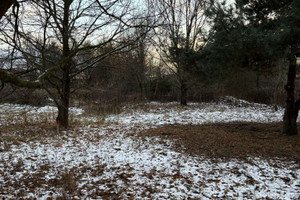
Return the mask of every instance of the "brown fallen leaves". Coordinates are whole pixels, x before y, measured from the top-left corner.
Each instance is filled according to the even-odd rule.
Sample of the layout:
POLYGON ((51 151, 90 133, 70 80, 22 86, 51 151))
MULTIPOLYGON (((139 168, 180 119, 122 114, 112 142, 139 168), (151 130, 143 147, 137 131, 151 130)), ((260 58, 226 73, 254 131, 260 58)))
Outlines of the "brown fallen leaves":
POLYGON ((300 135, 288 136, 281 134, 281 123, 258 123, 236 122, 231 123, 222 123, 198 125, 170 125, 158 128, 142 131, 139 135, 141 136, 160 137, 164 139, 173 141, 177 150, 193 155, 204 155, 213 158, 237 158, 242 159, 251 156, 267 158, 279 158, 294 161, 300 161, 300 135))

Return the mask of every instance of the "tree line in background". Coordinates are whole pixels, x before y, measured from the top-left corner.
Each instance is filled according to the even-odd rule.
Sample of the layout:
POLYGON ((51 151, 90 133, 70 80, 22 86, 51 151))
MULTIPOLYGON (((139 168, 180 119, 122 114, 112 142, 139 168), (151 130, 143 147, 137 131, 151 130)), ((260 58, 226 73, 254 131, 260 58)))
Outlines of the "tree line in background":
POLYGON ((119 103, 130 100, 179 100, 182 105, 187 105, 187 101, 207 101, 223 95, 231 95, 253 101, 285 105, 283 133, 290 135, 297 134, 297 127, 296 123, 300 102, 297 98, 297 63, 299 55, 299 20, 299 1, 293 0, 275 1, 259 0, 237 0, 232 4, 211 0, 153 0, 129 1, 111 0, 107 1, 65 0, 49 0, 43 1, 30 0, 21 2, 15 1, 6 1, 7 5, 1 7, 1 61, 0 78, 2 86, 2 97, 11 93, 20 100, 20 93, 27 97, 38 91, 44 91, 46 99, 50 97, 58 108, 62 127, 68 127, 68 109, 70 105, 70 99, 79 100, 87 97, 94 102, 113 100, 119 103), (15 89, 19 87, 35 89, 15 89), (4 14, 10 6, 11 11, 4 14))

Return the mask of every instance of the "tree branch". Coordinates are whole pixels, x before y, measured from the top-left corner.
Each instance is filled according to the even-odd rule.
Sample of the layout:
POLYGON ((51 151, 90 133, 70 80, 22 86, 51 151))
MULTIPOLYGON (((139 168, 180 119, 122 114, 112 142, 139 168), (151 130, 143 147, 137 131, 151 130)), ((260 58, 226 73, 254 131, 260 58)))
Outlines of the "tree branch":
POLYGON ((41 87, 42 84, 41 83, 36 81, 32 81, 22 80, 16 76, 9 74, 2 70, 0 70, 0 80, 4 83, 10 83, 14 85, 19 87, 32 88, 37 88, 41 87))
POLYGON ((0 12, 0 20, 2 17, 7 11, 16 1, 17 0, 3 0, 1 1, 0 12))

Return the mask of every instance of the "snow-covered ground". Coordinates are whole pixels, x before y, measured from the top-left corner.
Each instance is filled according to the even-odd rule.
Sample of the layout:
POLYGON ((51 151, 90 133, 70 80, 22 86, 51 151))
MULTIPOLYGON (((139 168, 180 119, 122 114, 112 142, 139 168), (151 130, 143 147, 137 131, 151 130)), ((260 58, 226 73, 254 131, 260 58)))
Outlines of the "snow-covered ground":
POLYGON ((181 107, 176 103, 174 102, 163 104, 156 102, 150 102, 148 105, 148 109, 144 110, 127 109, 127 111, 117 115, 109 117, 106 121, 114 121, 128 126, 138 124, 142 124, 145 126, 156 126, 170 124, 197 124, 221 122, 246 121, 247 122, 276 122, 282 120, 283 113, 283 109, 281 108, 277 111, 274 110, 274 106, 271 106, 254 103, 250 103, 246 101, 234 99, 233 97, 226 97, 219 102, 213 103, 193 103, 189 104, 189 107, 181 107))
MULTIPOLYGON (((61 136, 53 137, 47 137, 32 141, 19 141, 17 145, 11 144, 9 150, 5 150, 5 142, 0 139, 0 197, 7 199, 31 198, 44 199, 55 199, 59 197, 67 197, 71 199, 211 199, 300 199, 300 174, 299 163, 285 162, 277 160, 265 160, 258 158, 250 158, 246 161, 233 159, 229 161, 218 161, 203 157, 194 157, 172 150, 172 143, 162 143, 159 138, 150 138, 142 139, 134 135, 141 130, 161 126, 167 124, 197 124, 215 122, 241 121, 268 122, 281 121, 283 112, 282 108, 277 111, 271 106, 251 103, 228 97, 216 103, 193 103, 186 107, 181 107, 176 103, 169 103, 165 104, 154 102, 143 105, 128 106, 123 112, 117 115, 108 116, 104 122, 101 118, 84 116, 81 109, 72 108, 73 118, 80 121, 82 125, 64 132, 61 136)), ((0 108, 0 125, 17 124, 25 120, 43 120, 48 117, 49 123, 55 116, 56 109, 52 107, 36 108, 17 105, 3 104, 0 108)), ((0 130, 1 136, 6 136, 10 134, 0 130)))

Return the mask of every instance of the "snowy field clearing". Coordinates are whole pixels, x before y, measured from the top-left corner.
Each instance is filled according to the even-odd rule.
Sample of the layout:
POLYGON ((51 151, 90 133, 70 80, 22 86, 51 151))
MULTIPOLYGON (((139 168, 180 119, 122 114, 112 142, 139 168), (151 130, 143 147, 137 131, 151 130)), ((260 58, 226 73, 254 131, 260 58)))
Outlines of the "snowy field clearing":
POLYGON ((149 137, 142 139, 135 135, 142 130, 162 126, 168 124, 195 124, 238 121, 265 122, 272 122, 281 121, 283 113, 282 108, 277 111, 271 106, 250 103, 230 97, 227 97, 216 103, 194 103, 186 107, 181 107, 176 103, 163 103, 152 102, 142 105, 132 105, 125 107, 123 112, 117 115, 103 117, 87 117, 81 109, 71 108, 72 123, 77 124, 59 135, 55 135, 56 129, 54 121, 56 114, 56 109, 50 106, 41 108, 7 104, 0 105, 0 126, 9 128, 1 128, 0 147, 0 198, 9 199, 175 199, 300 199, 300 173, 299 164, 291 161, 282 161, 278 159, 266 160, 259 158, 250 158, 246 161, 234 159, 227 161, 217 160, 204 157, 192 157, 172 149, 172 142, 162 143, 160 138, 149 137), (31 134, 29 130, 11 132, 20 124, 29 126, 38 137, 20 140, 22 135, 31 134), (53 124, 53 128, 44 129, 37 126, 40 124, 53 124))

